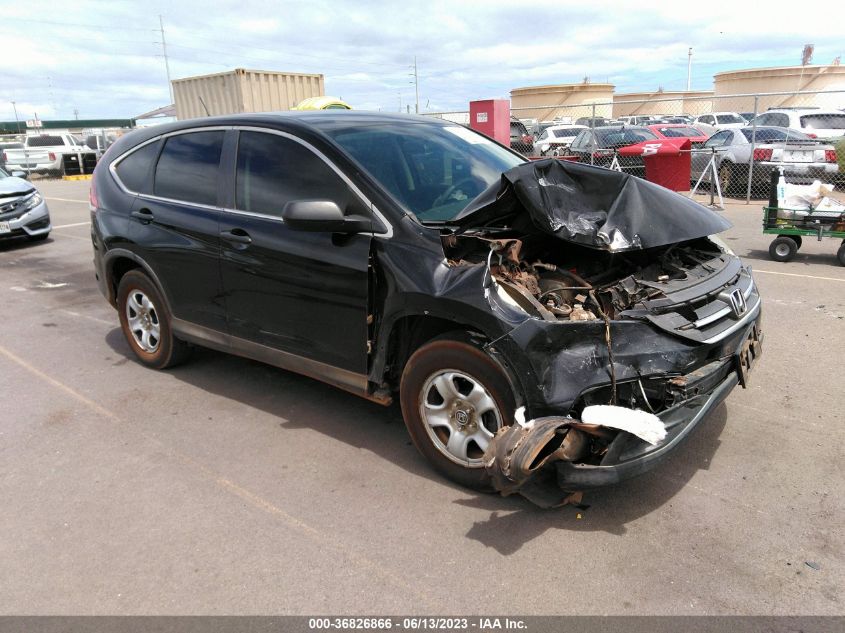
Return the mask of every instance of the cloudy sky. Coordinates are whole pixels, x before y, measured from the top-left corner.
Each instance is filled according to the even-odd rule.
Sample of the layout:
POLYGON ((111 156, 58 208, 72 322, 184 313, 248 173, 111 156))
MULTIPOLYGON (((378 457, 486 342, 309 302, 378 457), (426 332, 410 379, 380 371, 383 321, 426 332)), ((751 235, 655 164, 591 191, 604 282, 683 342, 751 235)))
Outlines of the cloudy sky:
POLYGON ((529 85, 580 82, 583 78, 616 84, 616 91, 685 89, 688 47, 694 47, 692 88, 711 89, 714 72, 742 68, 799 64, 803 44, 815 43, 814 63, 828 63, 845 52, 845 2, 831 0, 806 4, 770 0, 765 3, 673 0, 599 1, 440 0, 397 2, 377 0, 313 0, 302 2, 238 0, 25 1, 4 3, 0 37, 4 61, 0 70, 0 120, 13 120, 13 100, 21 118, 53 119, 104 117, 130 117, 169 103, 158 16, 162 14, 173 79, 240 68, 324 73, 327 94, 340 96, 357 108, 395 111, 415 100, 410 68, 416 55, 419 70, 421 111, 465 109, 470 98, 508 97, 511 88, 529 85))

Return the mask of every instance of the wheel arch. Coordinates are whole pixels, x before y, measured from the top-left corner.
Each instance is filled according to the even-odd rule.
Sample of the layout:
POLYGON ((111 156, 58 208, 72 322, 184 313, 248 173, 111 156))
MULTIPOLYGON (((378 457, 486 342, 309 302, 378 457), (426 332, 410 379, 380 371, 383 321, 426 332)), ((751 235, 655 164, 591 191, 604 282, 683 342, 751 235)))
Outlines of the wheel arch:
POLYGON ((108 251, 105 256, 104 261, 106 276, 106 286, 109 294, 108 299, 111 304, 116 307, 117 299, 117 291, 121 278, 128 272, 132 270, 140 270, 150 278, 160 292, 168 310, 172 315, 169 298, 158 277, 147 262, 135 253, 127 249, 115 248, 108 251))

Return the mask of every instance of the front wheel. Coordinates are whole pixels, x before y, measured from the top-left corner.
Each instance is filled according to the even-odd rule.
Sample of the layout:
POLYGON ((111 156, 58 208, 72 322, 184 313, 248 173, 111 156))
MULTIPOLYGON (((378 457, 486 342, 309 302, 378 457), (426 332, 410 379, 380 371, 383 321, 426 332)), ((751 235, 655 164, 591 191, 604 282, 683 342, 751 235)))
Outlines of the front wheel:
POLYGON ((490 481, 484 469, 483 454, 499 428, 512 424, 515 410, 515 398, 507 378, 495 361, 479 348, 456 337, 443 337, 425 344, 412 355, 405 366, 400 385, 400 399, 405 424, 416 447, 433 466, 455 482, 477 490, 490 489, 490 481))
POLYGON ((133 270, 128 272, 122 277, 118 286, 117 303, 121 327, 129 346, 142 364, 155 369, 162 369, 176 365, 185 359, 189 349, 187 344, 174 336, 171 327, 171 318, 160 291, 150 279, 140 271, 133 270))
POLYGON ((844 239, 837 252, 837 258, 839 262, 842 266, 845 266, 845 241, 844 239))

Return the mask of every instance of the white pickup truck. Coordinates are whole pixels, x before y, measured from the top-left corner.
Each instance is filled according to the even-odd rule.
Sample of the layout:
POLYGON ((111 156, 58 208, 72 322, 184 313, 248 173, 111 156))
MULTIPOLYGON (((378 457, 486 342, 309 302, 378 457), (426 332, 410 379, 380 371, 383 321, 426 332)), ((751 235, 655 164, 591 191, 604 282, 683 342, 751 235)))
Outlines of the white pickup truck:
POLYGON ((88 154, 93 151, 70 134, 42 134, 26 136, 22 149, 5 149, 4 154, 7 171, 23 171, 29 173, 52 174, 60 174, 63 170, 63 159, 66 154, 75 155, 77 161, 82 161, 82 154, 88 154))

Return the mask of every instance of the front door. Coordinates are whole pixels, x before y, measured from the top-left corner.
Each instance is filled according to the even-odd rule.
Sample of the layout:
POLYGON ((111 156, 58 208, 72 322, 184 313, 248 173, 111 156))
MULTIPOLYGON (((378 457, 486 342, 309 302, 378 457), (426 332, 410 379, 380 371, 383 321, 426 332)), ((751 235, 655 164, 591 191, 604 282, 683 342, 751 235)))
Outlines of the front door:
POLYGON ((335 201, 345 212, 369 215, 370 211, 336 171, 307 145, 288 134, 242 130, 239 135, 234 178, 234 209, 224 211, 221 221, 221 273, 230 335, 357 374, 365 374, 367 370, 367 343, 368 269, 371 234, 346 235, 292 230, 281 219, 282 210, 288 201, 315 199, 335 201))

